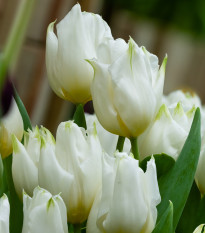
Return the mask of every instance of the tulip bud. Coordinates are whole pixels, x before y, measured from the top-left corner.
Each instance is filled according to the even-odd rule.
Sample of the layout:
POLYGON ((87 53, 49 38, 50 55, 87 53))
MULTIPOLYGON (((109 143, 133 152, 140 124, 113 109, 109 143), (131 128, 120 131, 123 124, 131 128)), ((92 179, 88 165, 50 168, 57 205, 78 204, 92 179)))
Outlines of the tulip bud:
POLYGON ((37 126, 33 131, 29 130, 28 132, 24 132, 24 146, 14 135, 13 138, 13 145, 14 153, 13 151, 12 173, 15 189, 21 199, 22 194, 23 188, 28 195, 32 195, 33 191, 33 190, 38 184, 38 166, 39 162, 40 150, 42 138, 45 138, 43 139, 49 141, 54 141, 54 140, 50 132, 46 129, 42 127, 40 130, 37 126))
POLYGON ((193 233, 203 233, 205 230, 205 224, 202 224, 200 225, 195 229, 193 233))
POLYGON ((153 158, 147 163, 147 170, 145 174, 139 166, 139 161, 132 158, 125 153, 116 153, 116 158, 105 155, 103 160, 102 171, 102 189, 101 198, 99 198, 99 193, 96 198, 90 213, 87 224, 87 233, 116 233, 120 232, 127 233, 151 233, 155 226, 157 215, 157 211, 156 206, 160 203, 161 199, 158 186, 157 179, 155 162, 153 158))
POLYGON ((107 39, 112 39, 112 37, 110 29, 106 22, 97 14, 82 12, 79 4, 76 4, 60 23, 57 26, 57 38, 53 31, 54 23, 51 23, 48 27, 46 43, 46 63, 49 83, 56 94, 60 97, 76 104, 79 103, 85 103, 91 99, 90 87, 94 73, 92 67, 84 60, 87 59, 96 57, 96 51, 99 44, 107 39))
POLYGON ((161 100, 164 82, 164 78, 166 59, 166 57, 159 71, 158 58, 154 55, 150 53, 144 48, 139 48, 135 42, 130 38, 129 46, 121 48, 121 55, 114 45, 107 48, 111 50, 110 54, 116 54, 116 50, 119 57, 112 55, 113 60, 109 64, 101 62, 102 59, 99 56, 99 60, 88 60, 93 67, 95 74, 91 87, 91 91, 93 99, 94 109, 99 121, 104 128, 110 132, 119 135, 129 137, 136 137, 143 133, 152 121, 161 104, 161 100))
MULTIPOLYGON (((118 139, 118 136, 109 132, 102 127, 97 118, 96 115, 86 114, 85 114, 87 126, 88 129, 92 128, 95 123, 96 127, 96 128, 99 139, 102 147, 105 152, 109 154, 113 154, 116 150, 117 143, 118 139)), ((130 142, 128 139, 125 139, 123 152, 124 151, 127 152, 129 152, 131 147, 130 142)))
POLYGON ((163 97, 163 102, 170 108, 174 108, 176 107, 178 102, 180 102, 184 110, 187 111, 194 105, 196 107, 202 107, 201 101, 198 95, 192 91, 180 90, 179 90, 171 92, 169 95, 163 97))
POLYGON ((0 120, 0 153, 3 159, 4 158, 8 156, 12 153, 12 144, 11 135, 13 134, 20 140, 22 139, 24 127, 23 129, 23 121, 20 113, 16 103, 14 99, 13 98, 11 104, 10 108, 6 114, 0 120))
POLYGON ((0 199, 0 232, 3 233, 9 233, 9 223, 10 207, 9 202, 7 196, 4 194, 0 199))
POLYGON ((159 154, 164 153, 171 156, 176 160, 184 144, 189 132, 195 111, 195 107, 192 107, 188 112, 184 112, 183 108, 180 101, 174 109, 170 108, 163 104, 159 110, 154 122, 150 126, 139 138, 138 143, 139 141, 139 150, 141 158, 142 159, 153 154, 159 154))
POLYGON ((74 122, 68 121, 60 124, 57 130, 56 143, 55 145, 46 142, 42 144, 41 153, 39 164, 39 182, 40 186, 45 188, 55 195, 60 192, 67 208, 68 221, 71 223, 83 223, 87 218, 97 191, 101 183, 101 158, 102 150, 95 129, 91 132, 86 131, 82 128, 78 127, 74 122))
POLYGON ((45 190, 38 187, 34 189, 33 198, 29 197, 24 191, 23 198, 23 209, 24 215, 23 228, 22 233, 41 233, 39 232, 48 233, 68 233, 67 222, 66 212, 66 208, 64 203, 60 195, 53 196, 45 190))

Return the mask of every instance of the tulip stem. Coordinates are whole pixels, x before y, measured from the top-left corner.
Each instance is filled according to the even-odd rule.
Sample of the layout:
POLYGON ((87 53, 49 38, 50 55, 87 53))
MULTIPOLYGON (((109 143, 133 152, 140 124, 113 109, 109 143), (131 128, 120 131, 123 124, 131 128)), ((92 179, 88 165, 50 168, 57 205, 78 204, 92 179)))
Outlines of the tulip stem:
POLYGON ((119 135, 116 149, 117 150, 120 152, 122 152, 124 144, 125 138, 126 137, 120 136, 119 135))
POLYGON ((131 150, 133 154, 135 159, 139 160, 139 155, 138 144, 137 137, 135 138, 130 138, 131 146, 131 150))
POLYGON ((74 229, 74 233, 81 233, 81 224, 73 224, 74 229))
POLYGON ((78 104, 77 106, 76 104, 76 109, 73 117, 74 123, 76 123, 79 127, 83 127, 83 128, 87 129, 86 121, 85 118, 84 109, 82 104, 78 104))

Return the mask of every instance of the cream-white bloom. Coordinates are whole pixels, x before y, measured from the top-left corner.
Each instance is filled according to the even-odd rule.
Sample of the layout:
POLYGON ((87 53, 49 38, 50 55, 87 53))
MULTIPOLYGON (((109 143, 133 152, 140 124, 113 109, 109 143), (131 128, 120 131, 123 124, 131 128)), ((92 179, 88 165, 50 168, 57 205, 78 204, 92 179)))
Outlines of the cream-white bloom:
POLYGON ((13 151, 12 173, 15 189, 21 199, 22 197, 22 192, 23 190, 30 195, 32 195, 33 191, 33 190, 38 184, 38 167, 40 154, 40 150, 42 137, 49 142, 54 140, 50 132, 46 129, 42 127, 40 130, 37 126, 33 131, 29 130, 28 132, 24 132, 24 146, 14 135, 13 140, 13 145, 14 153, 13 151))
POLYGON ((90 213, 87 224, 87 233, 116 233, 120 232, 127 233, 151 233, 155 226, 157 215, 157 211, 156 206, 160 203, 161 199, 158 186, 155 162, 153 158, 147 163, 147 170, 145 174, 139 166, 139 161, 132 158, 125 153, 117 153, 116 158, 105 155, 103 160, 102 179, 102 193, 99 192, 96 198, 90 213))
POLYGON ((7 196, 4 194, 0 199, 0 232, 3 233, 9 233, 9 223, 10 207, 9 202, 7 196))
POLYGON ((195 111, 195 106, 187 112, 184 111, 180 102, 174 109, 168 108, 164 103, 160 108, 155 120, 145 132, 140 136, 138 141, 139 143, 139 150, 141 159, 142 159, 153 154, 159 154, 164 153, 171 156, 176 159, 181 151, 189 132, 195 111))
MULTIPOLYGON (((117 143, 118 139, 118 136, 109 132, 105 129, 102 126, 99 122, 95 114, 91 115, 92 114, 85 114, 87 126, 88 130, 89 129, 93 128, 94 123, 96 126, 97 133, 102 147, 105 152, 109 154, 113 154, 116 150, 117 143)), ((131 147, 130 142, 126 137, 124 144, 123 151, 128 153, 129 152, 130 152, 131 147)))
POLYGON ((112 37, 110 29, 106 22, 97 14, 82 12, 79 4, 76 4, 60 23, 57 24, 57 37, 53 31, 54 23, 51 23, 48 28, 46 43, 46 63, 49 83, 56 94, 60 97, 75 103, 85 103, 91 99, 90 86, 93 79, 93 75, 94 73, 92 67, 84 60, 87 59, 96 58, 96 51, 99 44, 108 39, 112 39, 112 37))
POLYGON ((41 233, 39 232, 46 233, 68 233, 67 222, 67 216, 66 207, 60 195, 53 196, 47 191, 39 187, 36 187, 33 193, 33 198, 29 197, 24 191, 23 198, 23 207, 24 217, 22 233, 41 233))
POLYGON ((193 233, 201 233, 205 231, 205 224, 202 224, 200 225, 195 229, 193 233))
POLYGON ((12 144, 11 135, 14 134, 20 141, 22 138, 24 129, 23 122, 22 118, 14 98, 13 97, 10 108, 6 115, 2 117, 2 118, 0 121, 0 153, 2 157, 3 159, 12 153, 12 144))
POLYGON ((159 70, 158 59, 155 55, 150 53, 143 47, 139 48, 131 38, 127 47, 123 42, 114 41, 107 43, 107 50, 110 51, 109 56, 101 53, 99 54, 98 59, 89 60, 95 71, 94 79, 91 86, 91 90, 95 112, 101 125, 110 132, 119 135, 129 137, 136 137, 145 131, 153 119, 161 104, 162 93, 163 89, 166 59, 165 57, 163 64, 159 70), (117 49, 117 43, 119 44, 120 55, 117 49))
POLYGON ((66 204, 68 217, 68 221, 72 223, 80 223, 86 220, 90 210, 99 186, 101 185, 101 159, 102 151, 95 128, 92 132, 87 132, 82 128, 78 127, 74 122, 68 121, 60 124, 57 130, 56 143, 57 144, 43 143, 41 150, 41 154, 39 164, 39 182, 40 186, 47 189, 53 194, 61 193, 63 199, 66 204))
POLYGON ((163 96, 163 103, 170 108, 174 108, 176 107, 178 102, 180 102, 184 110, 187 111, 194 105, 196 107, 202 107, 201 101, 199 97, 196 93, 188 91, 182 90, 177 90, 170 93, 166 96, 163 96))

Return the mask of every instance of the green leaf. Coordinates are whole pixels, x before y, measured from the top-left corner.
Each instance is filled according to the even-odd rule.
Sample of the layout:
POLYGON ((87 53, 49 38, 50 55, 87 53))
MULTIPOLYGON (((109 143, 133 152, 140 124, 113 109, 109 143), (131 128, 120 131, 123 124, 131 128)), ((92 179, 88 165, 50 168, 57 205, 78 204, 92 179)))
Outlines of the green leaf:
POLYGON ((201 224, 205 223, 205 197, 201 198, 201 196, 200 192, 197 187, 195 181, 192 186, 191 191, 190 193, 183 212, 179 222, 177 226, 176 233, 186 232, 187 233, 192 233, 196 228, 198 226, 201 224))
POLYGON ((9 156, 3 160, 4 167, 6 179, 7 179, 8 191, 7 195, 8 195, 9 200, 10 204, 10 233, 21 233, 22 229, 23 221, 23 205, 21 201, 19 199, 17 195, 14 187, 14 183, 13 183, 11 167, 12 167, 12 155, 9 156))
POLYGON ((76 107, 76 109, 73 117, 74 123, 76 123, 79 127, 83 127, 83 128, 87 129, 87 127, 85 117, 83 106, 82 104, 78 104, 76 107))
MULTIPOLYGON (((174 165, 175 164, 175 160, 172 157, 165 154, 155 154, 154 157, 157 170, 157 175, 158 179, 163 175, 169 171, 174 165)), ((140 162, 140 166, 144 171, 144 172, 146 171, 147 163, 151 158, 151 156, 149 156, 140 162)))
POLYGON ((14 97, 16 102, 21 115, 23 120, 24 126, 24 130, 27 131, 29 129, 33 130, 32 129, 32 127, 29 116, 23 103, 17 92, 17 91, 14 86, 13 84, 14 93, 14 97))
POLYGON ((173 167, 169 171, 169 172, 164 175, 160 178, 158 182, 161 196, 162 200, 158 207, 158 218, 157 222, 159 222, 161 218, 167 207, 169 200, 172 201, 174 207, 173 224, 173 230, 174 232, 177 225, 181 215, 186 202, 194 180, 194 177, 199 157, 200 151, 201 142, 200 129, 200 112, 199 108, 197 108, 189 135, 188 136, 183 148, 176 162, 173 167))
POLYGON ((6 181, 4 168, 2 158, 0 155, 0 198, 5 192, 6 194, 8 190, 7 186, 7 182, 6 181))
POLYGON ((151 232, 154 233, 173 233, 173 205, 171 201, 170 202, 167 208, 162 216, 160 220, 153 231, 151 232))

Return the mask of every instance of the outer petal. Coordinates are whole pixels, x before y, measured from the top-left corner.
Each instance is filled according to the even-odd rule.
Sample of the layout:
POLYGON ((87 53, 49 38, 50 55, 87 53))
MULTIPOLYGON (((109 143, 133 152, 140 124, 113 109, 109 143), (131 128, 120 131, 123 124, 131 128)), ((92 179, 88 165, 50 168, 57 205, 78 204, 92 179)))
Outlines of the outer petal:
POLYGON ((118 119, 119 116, 114 106, 113 99, 113 91, 110 74, 109 75, 108 69, 108 65, 103 64, 98 62, 94 60, 89 61, 93 67, 95 71, 95 74, 94 79, 91 86, 91 91, 93 99, 94 108, 99 121, 104 128, 109 131, 115 134, 121 135, 121 127, 117 119, 118 119))
POLYGON ((115 180, 112 201, 110 207, 109 212, 103 224, 103 229, 104 227, 106 233, 115 233, 119 232, 140 233, 146 221, 148 214, 148 209, 144 195, 142 187, 143 184, 141 179, 141 175, 143 172, 138 166, 138 162, 132 158, 126 157, 128 158, 123 158, 118 160, 118 166, 115 180))
POLYGON ((97 57, 98 61, 99 61, 105 64, 110 64, 120 57, 123 53, 125 53, 128 48, 128 46, 126 42, 122 39, 115 39, 117 40, 110 39, 100 44, 97 49, 97 57))
MULTIPOLYGON (((29 198, 29 204, 27 200, 27 196, 25 199, 24 197, 24 216, 26 216, 26 219, 24 219, 23 229, 22 233, 28 233, 26 232, 35 233, 39 232, 60 233, 68 233, 67 226, 66 209, 64 204, 63 201, 60 196, 53 197, 45 190, 43 190, 39 188, 38 187, 36 192, 36 189, 34 195, 33 199, 29 198)), ((24 196, 26 195, 25 193, 24 196)))
POLYGON ((144 182, 141 183, 143 183, 144 191, 144 196, 146 200, 148 208, 149 208, 148 212, 148 216, 146 222, 146 223, 143 228, 143 232, 146 233, 151 233, 154 228, 156 223, 157 217, 157 210, 156 206, 161 202, 161 198, 158 185, 157 178, 157 174, 155 162, 154 158, 150 158, 152 159, 147 163, 147 169, 145 174, 143 174, 143 178, 142 178, 144 182))
POLYGON ((54 22, 50 24, 49 25, 47 30, 46 45, 46 64, 48 76, 48 80, 51 87, 54 91, 60 98, 64 98, 63 91, 62 93, 61 86, 58 75, 59 71, 56 68, 56 64, 58 45, 58 40, 56 36, 53 31, 54 24, 56 22, 54 22))
POLYGON ((101 192, 102 192, 101 188, 100 188, 96 196, 95 200, 93 204, 90 212, 88 218, 87 222, 86 231, 88 233, 100 233, 103 231, 99 231, 101 230, 97 227, 97 222, 98 212, 100 204, 101 198, 101 192))
POLYGON ((47 144, 46 144, 42 147, 41 152, 41 154, 39 164, 39 185, 44 188, 51 192, 54 196, 60 192, 66 204, 67 208, 69 208, 69 194, 70 194, 69 190, 71 189, 73 181, 73 175, 70 174, 65 171, 59 164, 56 158, 54 149, 51 145, 47 144))
POLYGON ((13 155, 12 170, 12 174, 15 188, 17 193, 18 193, 19 197, 22 197, 22 194, 23 188, 27 193, 32 194, 33 190, 38 184, 38 169, 30 157, 25 148, 18 140, 14 135, 13 138, 13 155))
POLYGON ((9 233, 9 223, 10 207, 9 202, 7 196, 4 194, 0 199, 0 232, 3 233, 9 233))
POLYGON ((205 227, 205 224, 202 224, 200 225, 195 229, 193 233, 201 233, 203 229, 204 231, 205 227))
POLYGON ((9 112, 1 119, 0 126, 0 154, 1 154, 3 158, 11 154, 12 152, 12 144, 11 135, 13 134, 20 140, 22 139, 23 133, 23 121, 14 98, 13 97, 9 112))

